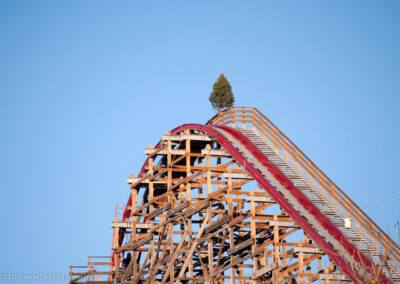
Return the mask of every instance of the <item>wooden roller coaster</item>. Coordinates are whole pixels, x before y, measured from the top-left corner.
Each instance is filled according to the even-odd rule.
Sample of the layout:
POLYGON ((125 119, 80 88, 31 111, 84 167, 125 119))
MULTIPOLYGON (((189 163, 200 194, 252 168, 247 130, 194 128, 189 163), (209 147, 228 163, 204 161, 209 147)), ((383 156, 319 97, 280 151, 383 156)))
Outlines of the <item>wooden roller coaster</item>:
POLYGON ((127 181, 131 188, 129 199, 120 219, 116 216, 110 227, 114 228, 112 253, 110 257, 89 257, 87 266, 70 266, 70 283, 313 283, 333 283, 342 282, 365 283, 394 283, 400 281, 400 247, 386 234, 273 124, 255 108, 227 108, 208 121, 206 125, 188 124, 167 132, 156 146, 144 149, 148 157, 138 176, 132 175, 127 181))

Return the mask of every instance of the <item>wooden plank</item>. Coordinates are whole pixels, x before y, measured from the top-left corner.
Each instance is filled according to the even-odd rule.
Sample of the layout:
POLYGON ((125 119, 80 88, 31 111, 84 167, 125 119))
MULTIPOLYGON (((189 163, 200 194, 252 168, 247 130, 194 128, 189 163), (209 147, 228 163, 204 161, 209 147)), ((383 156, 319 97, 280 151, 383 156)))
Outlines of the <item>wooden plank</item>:
POLYGON ((254 178, 250 175, 249 174, 244 172, 245 173, 228 172, 226 172, 222 174, 223 178, 229 178, 238 179, 242 179, 253 180, 254 178))
MULTIPOLYGON (((143 181, 147 179, 150 181, 151 180, 153 180, 159 176, 160 176, 168 171, 168 169, 167 169, 160 170, 160 171, 154 175, 147 174, 147 175, 138 178, 140 179, 135 182, 132 182, 131 187, 133 189, 143 181)), ((127 182, 128 184, 131 183, 129 178, 128 177, 127 182)))
POLYGON ((210 239, 219 233, 220 233, 228 229, 229 228, 229 224, 226 224, 224 225, 218 229, 212 232, 212 233, 205 234, 204 233, 202 238, 200 238, 200 241, 205 242, 209 241, 210 239))
POLYGON ((274 268, 275 270, 275 264, 270 264, 258 270, 254 271, 253 275, 252 276, 253 280, 254 279, 258 278, 273 270, 274 268))
POLYGON ((161 140, 168 141, 168 140, 177 141, 189 140, 196 141, 214 141, 214 139, 209 136, 205 135, 186 134, 182 134, 184 135, 163 135, 161 139, 161 140))
POLYGON ((209 233, 219 227, 232 220, 232 217, 230 216, 226 216, 224 217, 223 217, 219 220, 210 224, 205 230, 205 234, 209 233))
POLYGON ((153 227, 150 232, 153 232, 166 225, 174 221, 182 216, 183 216, 186 218, 190 217, 201 210, 209 206, 209 203, 204 203, 206 204, 203 204, 194 208, 190 208, 179 214, 153 227), (193 210, 194 209, 196 210, 193 210))
POLYGON ((213 277, 221 273, 230 268, 242 263, 248 259, 253 257, 256 256, 262 252, 262 250, 258 250, 260 251, 256 251, 255 253, 249 254, 241 258, 239 257, 234 258, 234 260, 230 263, 229 264, 214 271, 212 275, 209 276, 212 277, 213 277))
POLYGON ((135 250, 137 248, 142 246, 151 240, 152 240, 153 236, 154 235, 149 235, 145 237, 144 238, 137 242, 134 242, 132 246, 131 245, 131 250, 135 250))
MULTIPOLYGON (((155 154, 160 155, 166 155, 168 153, 168 149, 163 149, 159 151, 156 151, 159 149, 150 148, 146 148, 145 150, 145 154, 148 155, 153 155, 154 157, 154 152, 158 152, 155 154)), ((171 149, 170 151, 171 155, 183 155, 187 152, 183 149, 171 149)))
MULTIPOLYGON (((182 254, 181 248, 185 242, 186 237, 188 233, 188 231, 186 230, 181 238, 181 239, 173 254, 170 256, 171 258, 169 262, 169 263, 174 264, 175 262, 175 260, 178 255, 178 254, 182 254)), ((175 269, 174 265, 169 265, 167 270, 162 280, 162 283, 165 283, 172 269, 175 269)))
POLYGON ((231 157, 231 154, 225 150, 221 149, 202 149, 201 152, 202 155, 221 156, 219 157, 231 157))
POLYGON ((181 204, 180 204, 167 212, 166 217, 168 218, 177 213, 178 212, 182 211, 185 208, 190 204, 189 201, 185 201, 181 204))
POLYGON ((249 202, 252 201, 257 202, 272 203, 276 203, 276 201, 270 196, 252 196, 247 195, 245 198, 245 200, 249 202))
MULTIPOLYGON (((131 228, 132 226, 132 222, 110 222, 110 227, 113 228, 117 227, 118 228, 131 228)), ((137 223, 136 226, 137 229, 148 229, 150 228, 150 224, 137 223)))
POLYGON ((293 249, 293 253, 299 252, 308 253, 316 253, 323 254, 324 252, 323 250, 317 247, 305 247, 295 246, 293 249))
POLYGON ((149 258, 152 253, 152 251, 149 251, 146 255, 146 256, 143 262, 141 267, 140 268, 138 275, 139 277, 135 277, 137 278, 133 280, 136 281, 133 283, 137 284, 140 281, 140 276, 142 273, 144 269, 144 268, 147 264, 149 258))
POLYGON ((127 178, 127 184, 135 184, 139 182, 141 184, 147 184, 151 181, 154 183, 152 184, 166 184, 166 181, 160 181, 147 179, 135 178, 127 178))
MULTIPOLYGON (((347 275, 343 274, 324 273, 323 273, 318 273, 320 274, 317 274, 318 279, 325 280, 336 280, 349 281, 350 279, 347 275)), ((304 275, 307 276, 307 274, 304 275)))
POLYGON ((189 263, 189 261, 192 261, 192 257, 193 253, 197 246, 198 240, 202 235, 205 228, 208 223, 210 217, 209 216, 207 214, 202 224, 196 237, 192 243, 191 247, 189 251, 186 259, 181 268, 178 278, 183 276, 187 267, 189 263))
POLYGON ((285 221, 275 220, 271 220, 270 222, 269 220, 269 225, 272 226, 287 227, 296 228, 300 228, 300 226, 294 221, 285 221))
POLYGON ((167 210, 170 209, 171 205, 171 203, 167 203, 167 204, 149 213, 148 218, 149 220, 153 219, 158 215, 167 210))
POLYGON ((112 264, 112 262, 88 262, 88 265, 92 265, 103 266, 111 266, 112 264))
POLYGON ((150 201, 141 206, 136 208, 132 213, 131 211, 131 216, 135 215, 142 211, 151 205, 155 203, 161 199, 167 196, 167 192, 155 197, 150 201))
POLYGON ((227 250, 227 254, 230 255, 235 253, 253 244, 253 240, 250 238, 240 243, 233 245, 235 246, 227 250))
POLYGON ((202 210, 209 206, 209 202, 204 202, 206 203, 203 203, 197 206, 189 208, 189 209, 185 211, 184 215, 187 219, 188 218, 202 210))

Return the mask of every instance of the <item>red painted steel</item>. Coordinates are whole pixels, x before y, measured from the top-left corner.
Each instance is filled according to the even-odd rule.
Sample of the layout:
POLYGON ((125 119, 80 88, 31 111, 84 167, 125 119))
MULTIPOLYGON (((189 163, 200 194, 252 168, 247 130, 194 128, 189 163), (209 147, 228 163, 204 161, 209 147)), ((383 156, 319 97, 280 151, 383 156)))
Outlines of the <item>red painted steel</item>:
MULTIPOLYGON (((356 273, 343 257, 339 256, 333 248, 298 212, 284 198, 262 175, 226 138, 212 127, 196 124, 185 124, 174 129, 170 134, 174 134, 184 130, 189 130, 191 129, 203 131, 216 138, 221 145, 234 157, 236 161, 244 167, 255 179, 280 205, 301 227, 325 252, 334 262, 338 264, 345 273, 356 283, 363 283, 360 276, 356 273)), ((124 218, 129 218, 131 210, 128 208, 132 206, 132 200, 130 194, 124 214, 123 213, 124 218)), ((148 163, 148 159, 147 158, 140 172, 139 177, 144 175, 146 171, 145 168, 148 163)), ((158 143, 155 147, 156 148, 160 147, 160 143, 158 143)), ((122 242, 122 238, 120 238, 120 242, 122 242)))
MULTIPOLYGON (((260 149, 253 144, 250 139, 236 129, 226 126, 213 126, 224 130, 230 134, 251 152, 268 170, 286 189, 290 191, 295 198, 303 205, 305 209, 311 213, 332 236, 365 268, 372 274, 374 270, 374 264, 352 243, 345 236, 321 211, 296 187, 289 178, 288 178, 262 153, 260 149)), ((380 273, 381 283, 389 283, 384 275, 380 273)))

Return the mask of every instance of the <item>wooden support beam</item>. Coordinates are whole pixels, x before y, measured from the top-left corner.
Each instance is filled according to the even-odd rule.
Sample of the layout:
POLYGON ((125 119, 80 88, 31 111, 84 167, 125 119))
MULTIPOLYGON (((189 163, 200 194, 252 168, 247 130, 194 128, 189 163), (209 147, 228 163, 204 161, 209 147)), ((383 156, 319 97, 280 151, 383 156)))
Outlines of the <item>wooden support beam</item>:
POLYGON ((276 202, 272 197, 268 196, 252 196, 250 195, 245 197, 245 201, 251 202, 249 201, 251 201, 267 203, 276 203, 276 202))
POLYGON ((300 226, 294 221, 283 221, 275 220, 271 220, 269 223, 270 226, 288 227, 293 228, 300 228, 300 226))
POLYGON ((171 208, 171 203, 167 203, 167 204, 157 209, 156 209, 149 213, 148 218, 149 219, 151 220, 152 219, 159 215, 165 211, 171 208))
POLYGON ((195 250, 197 246, 198 239, 202 237, 203 232, 205 229, 210 217, 207 215, 204 220, 196 237, 192 243, 192 245, 187 255, 187 257, 184 263, 180 269, 180 274, 179 272, 178 278, 182 277, 184 274, 186 270, 188 264, 192 257, 193 253, 195 250))
POLYGON ((153 235, 149 235, 145 237, 144 238, 137 242, 135 242, 131 245, 130 250, 135 250, 137 248, 142 246, 148 242, 153 239, 153 235))
MULTIPOLYGON (((110 227, 113 228, 131 228, 132 226, 132 222, 110 222, 110 227)), ((138 229, 148 229, 150 228, 150 224, 143 224, 139 223, 134 226, 138 229)))
POLYGON ((211 223, 205 230, 205 232, 206 234, 211 232, 217 228, 218 228, 223 225, 232 220, 232 217, 228 216, 224 216, 219 220, 211 223))
POLYGON ((253 240, 250 238, 246 240, 234 245, 234 247, 227 250, 227 254, 230 255, 234 254, 239 251, 248 247, 253 244, 253 240))
POLYGON ((293 252, 295 253, 300 252, 311 254, 324 254, 323 250, 317 247, 308 247, 300 246, 296 246, 293 248, 293 252))
POLYGON ((182 141, 186 140, 199 141, 214 141, 214 139, 207 135, 203 135, 185 134, 178 134, 176 135, 163 135, 161 139, 161 140, 168 141, 168 140, 175 141, 182 141))
POLYGON ((201 152, 202 155, 209 155, 215 157, 224 157, 226 158, 231 157, 231 154, 225 150, 219 149, 202 149, 201 152))
POLYGON ((247 173, 242 173, 230 172, 226 172, 222 174, 222 177, 225 178, 242 179, 251 180, 255 179, 252 176, 247 173))
POLYGON ((275 270, 275 264, 269 264, 262 268, 253 272, 252 277, 254 279, 256 279, 262 276, 263 276, 269 272, 271 272, 274 268, 275 270))

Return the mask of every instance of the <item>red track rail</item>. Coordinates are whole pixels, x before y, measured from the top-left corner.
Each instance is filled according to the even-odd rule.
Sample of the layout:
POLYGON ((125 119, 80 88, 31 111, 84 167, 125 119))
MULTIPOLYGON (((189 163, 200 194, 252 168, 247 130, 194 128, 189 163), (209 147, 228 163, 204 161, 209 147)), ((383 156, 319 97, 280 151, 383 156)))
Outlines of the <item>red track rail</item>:
MULTIPOLYGON (((325 252, 355 283, 363 283, 362 279, 345 259, 337 253, 334 249, 298 212, 265 178, 235 147, 231 142, 211 126, 206 126, 198 124, 186 124, 173 129, 170 134, 175 134, 184 130, 200 130, 216 138, 221 145, 234 157, 236 161, 246 169, 253 177, 279 204, 301 227, 325 252)), ((310 201, 294 185, 279 169, 268 160, 265 156, 249 139, 239 132, 229 127, 221 126, 215 126, 228 132, 237 139, 240 143, 250 151, 254 157, 266 166, 271 173, 289 190, 304 207, 319 220, 324 227, 337 239, 350 254, 357 258, 361 265, 367 269, 371 269, 373 264, 353 244, 349 242, 339 230, 310 201)), ((132 200, 130 194, 127 205, 123 214, 123 218, 129 218, 131 210, 127 208, 132 206, 132 200)), ((146 172, 145 166, 149 163, 147 158, 138 176, 143 176, 146 172)), ((121 244, 124 229, 120 229, 119 235, 121 244)), ((383 274, 381 278, 382 283, 389 283, 383 274)), ((154 147, 157 148, 160 146, 160 142, 154 147)))
MULTIPOLYGON (((354 244, 350 242, 340 230, 316 207, 278 168, 243 134, 236 129, 226 126, 213 126, 222 129, 229 133, 251 152, 269 171, 285 188, 289 190, 292 194, 321 224, 349 253, 352 256, 365 268, 371 273, 373 273, 374 265, 354 244)), ((381 283, 389 283, 384 275, 380 274, 381 283)))

